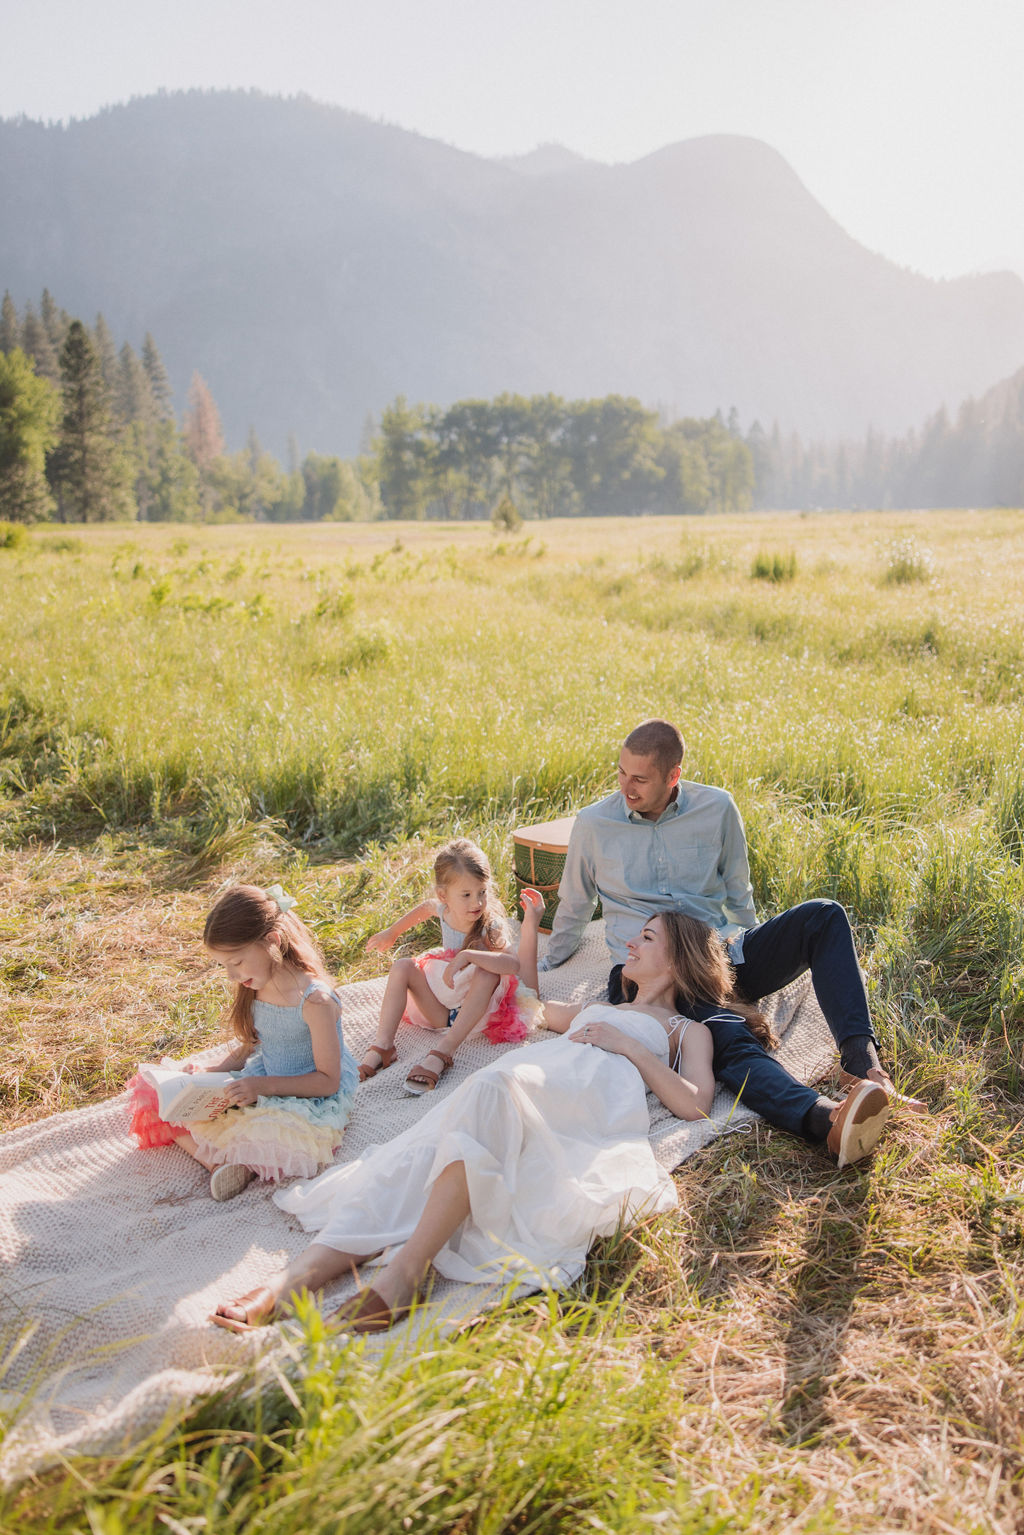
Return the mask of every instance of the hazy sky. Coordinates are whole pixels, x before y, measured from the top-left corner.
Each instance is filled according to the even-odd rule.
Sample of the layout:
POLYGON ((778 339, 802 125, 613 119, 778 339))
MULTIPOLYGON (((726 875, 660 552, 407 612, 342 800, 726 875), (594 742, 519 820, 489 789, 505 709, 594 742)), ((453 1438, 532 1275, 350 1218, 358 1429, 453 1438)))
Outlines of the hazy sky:
POLYGON ((1020 198, 1024 141, 1024 0, 357 0, 48 0, 0 0, 0 115, 56 119, 90 115, 102 106, 166 87, 254 87, 280 95, 303 92, 486 155, 517 153, 554 140, 597 160, 630 161, 676 140, 716 132, 749 133, 778 149, 825 207, 864 245, 931 276, 949 276, 1008 265, 1024 275, 1024 217, 1020 198))

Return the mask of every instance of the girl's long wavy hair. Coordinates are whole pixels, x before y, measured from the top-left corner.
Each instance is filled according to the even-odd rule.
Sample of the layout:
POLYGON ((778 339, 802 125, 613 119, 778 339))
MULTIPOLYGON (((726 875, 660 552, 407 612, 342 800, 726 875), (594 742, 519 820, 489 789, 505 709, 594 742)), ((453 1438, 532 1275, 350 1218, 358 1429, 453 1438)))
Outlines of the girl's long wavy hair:
MULTIPOLYGON (((701 1003, 723 1008, 741 1016, 752 1034, 765 1049, 775 1049, 780 1042, 769 1021, 760 1011, 738 996, 735 989, 735 977, 719 934, 704 922, 681 912, 668 910, 656 914, 662 923, 667 942, 677 1010, 686 1017, 694 1004, 701 1003)), ((623 976, 623 989, 630 1001, 636 994, 636 985, 623 976)))
MULTIPOLYGON (((303 922, 290 911, 282 913, 275 900, 257 886, 240 885, 228 889, 216 902, 205 922, 203 940, 207 947, 215 949, 237 949, 256 942, 272 940, 280 952, 282 963, 311 976, 329 980, 325 962, 315 940, 303 922)), ((253 1019, 254 990, 239 984, 225 1020, 237 1039, 253 1048, 259 1043, 253 1019)))
POLYGON ((478 946, 500 953, 509 947, 507 913, 494 891, 492 870, 485 853, 468 839, 457 837, 442 847, 434 859, 435 884, 442 893, 447 885, 460 875, 467 874, 486 885, 484 910, 464 940, 462 949, 478 946))

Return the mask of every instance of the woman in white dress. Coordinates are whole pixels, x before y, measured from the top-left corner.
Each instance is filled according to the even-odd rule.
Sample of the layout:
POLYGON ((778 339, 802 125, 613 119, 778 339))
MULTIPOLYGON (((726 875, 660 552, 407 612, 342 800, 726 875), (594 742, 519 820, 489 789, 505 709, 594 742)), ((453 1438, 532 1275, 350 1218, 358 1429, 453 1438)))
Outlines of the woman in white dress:
POLYGON ((634 993, 629 1003, 579 1006, 545 1002, 545 1025, 564 1037, 508 1052, 475 1073, 403 1135, 355 1160, 275 1195, 276 1202, 317 1234, 317 1240, 264 1286, 218 1307, 213 1322, 241 1332, 272 1320, 291 1297, 319 1289, 388 1251, 372 1285, 341 1306, 332 1319, 354 1332, 382 1331, 404 1317, 432 1265, 443 1275, 466 1283, 529 1277, 562 1287, 580 1275, 592 1240, 639 1216, 674 1207, 675 1185, 655 1159, 649 1141, 648 1090, 681 1119, 705 1118, 713 1099, 712 1037, 704 1022, 691 1020, 696 1003, 704 1018, 717 1009, 742 1016, 759 1035, 767 1028, 761 1015, 731 998, 731 974, 721 942, 705 924, 678 912, 652 916, 630 948, 622 976, 634 993))

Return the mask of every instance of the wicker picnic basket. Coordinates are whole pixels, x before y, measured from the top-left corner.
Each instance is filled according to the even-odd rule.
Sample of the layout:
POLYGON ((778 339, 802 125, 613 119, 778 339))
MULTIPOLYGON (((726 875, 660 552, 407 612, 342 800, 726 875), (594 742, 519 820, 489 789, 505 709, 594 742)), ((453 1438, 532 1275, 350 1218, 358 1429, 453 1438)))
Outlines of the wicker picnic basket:
POLYGON ((539 930, 550 933, 558 903, 558 887, 565 863, 569 836, 576 817, 569 816, 554 821, 520 828, 513 832, 514 866, 517 888, 521 892, 525 886, 532 886, 544 895, 544 907, 539 930))

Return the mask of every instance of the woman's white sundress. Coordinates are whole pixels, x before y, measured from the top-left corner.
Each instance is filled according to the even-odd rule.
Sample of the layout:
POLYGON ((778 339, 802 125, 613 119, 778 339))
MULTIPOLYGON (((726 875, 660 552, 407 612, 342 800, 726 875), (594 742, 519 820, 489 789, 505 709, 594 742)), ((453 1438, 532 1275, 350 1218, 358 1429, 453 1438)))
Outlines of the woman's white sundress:
MULTIPOLYGON (((650 1143, 646 1087, 636 1067, 623 1056, 564 1037, 506 1053, 477 1072, 394 1141, 369 1149, 356 1161, 274 1194, 275 1201, 326 1246, 359 1255, 393 1247, 407 1240, 420 1217, 432 1183, 447 1165, 460 1161, 465 1165, 472 1212, 433 1262, 444 1277, 472 1284, 517 1277, 564 1287, 580 1275, 593 1240, 640 1216, 674 1207, 678 1199, 671 1179, 655 1160, 650 1143)), ((608 1020, 667 1063, 669 1039, 663 1026, 644 1012, 597 1003, 582 1009, 571 1031, 589 1021, 608 1020)))

